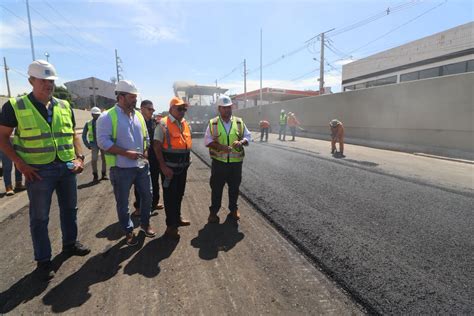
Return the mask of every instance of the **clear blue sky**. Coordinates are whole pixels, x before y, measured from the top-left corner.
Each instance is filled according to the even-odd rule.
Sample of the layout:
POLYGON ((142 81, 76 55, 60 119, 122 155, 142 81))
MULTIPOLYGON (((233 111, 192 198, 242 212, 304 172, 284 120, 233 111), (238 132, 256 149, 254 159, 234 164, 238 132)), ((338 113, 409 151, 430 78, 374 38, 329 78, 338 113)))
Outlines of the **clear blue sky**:
MULTIPOLYGON (((292 1, 201 1, 65 0, 30 0, 30 6, 36 58, 45 59, 45 52, 49 53, 51 62, 55 65, 60 77, 57 84, 93 76, 106 80, 116 76, 114 49, 117 49, 123 63, 124 77, 135 82, 140 91, 142 99, 151 99, 159 110, 165 110, 172 95, 172 83, 178 80, 189 80, 197 83, 214 85, 217 78, 219 86, 230 89, 229 93, 243 93, 243 58, 248 62, 248 90, 258 89, 259 85, 260 27, 263 29, 263 65, 276 60, 274 65, 263 68, 263 86, 317 90, 319 71, 310 72, 320 66, 312 57, 319 58, 319 41, 290 56, 289 53, 303 46, 306 41, 315 35, 332 28, 337 32, 357 22, 367 21, 371 17, 376 20, 334 36, 327 34, 338 54, 326 49, 326 57, 333 67, 326 66, 326 81, 335 91, 339 90, 341 64, 351 59, 357 59, 472 21, 474 17, 473 1, 469 0, 412 1, 408 0, 389 1, 385 0, 345 1, 332 0, 292 1), (368 43, 391 31, 388 35, 372 43, 368 43), (379 14, 390 7, 389 15, 379 14)), ((0 4, 0 57, 6 57, 10 69, 9 76, 13 95, 31 90, 26 77, 27 66, 32 60, 27 21, 26 1, 2 0, 0 4)), ((7 92, 3 70, 0 81, 0 95, 7 92)))

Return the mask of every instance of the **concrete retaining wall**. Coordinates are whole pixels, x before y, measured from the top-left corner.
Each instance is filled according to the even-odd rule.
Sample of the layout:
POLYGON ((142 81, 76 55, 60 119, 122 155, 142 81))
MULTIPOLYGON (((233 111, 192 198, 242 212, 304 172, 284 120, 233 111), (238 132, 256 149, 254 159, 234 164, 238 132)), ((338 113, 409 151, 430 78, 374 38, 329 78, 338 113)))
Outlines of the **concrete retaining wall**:
POLYGON ((318 96, 261 106, 261 114, 258 107, 236 110, 234 114, 243 118, 249 128, 257 129, 259 119, 266 118, 272 123, 273 131, 278 131, 278 117, 281 109, 294 112, 306 131, 299 135, 325 139, 329 139, 328 122, 334 118, 341 120, 345 126, 347 142, 383 148, 407 151, 419 151, 427 153, 474 159, 474 107, 473 103, 474 87, 474 73, 467 73, 384 86, 328 95, 318 96))

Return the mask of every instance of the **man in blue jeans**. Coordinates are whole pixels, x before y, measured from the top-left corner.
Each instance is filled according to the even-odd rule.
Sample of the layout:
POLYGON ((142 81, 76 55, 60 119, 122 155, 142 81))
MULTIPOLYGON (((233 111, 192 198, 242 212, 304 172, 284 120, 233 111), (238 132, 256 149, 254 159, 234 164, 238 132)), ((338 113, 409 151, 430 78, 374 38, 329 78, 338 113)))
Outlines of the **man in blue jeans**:
POLYGON ((22 183, 22 175, 20 171, 15 167, 15 192, 12 183, 12 176, 13 162, 5 155, 0 151, 0 155, 2 162, 3 169, 4 175, 5 192, 6 196, 10 196, 14 195, 16 191, 20 191, 26 189, 26 188, 22 183))
POLYGON ((48 280, 55 275, 51 262, 52 251, 48 231, 49 215, 53 191, 56 191, 59 207, 62 236, 63 254, 85 256, 91 251, 77 240, 78 231, 77 226, 77 191, 76 174, 82 172, 84 159, 79 138, 74 132, 75 121, 72 109, 67 101, 59 99, 53 97, 54 87, 54 82, 57 78, 55 67, 44 60, 37 60, 30 64, 28 69, 29 81, 33 88, 32 94, 10 99, 3 106, 0 115, 0 150, 13 161, 21 173, 25 176, 29 202, 30 229, 33 243, 34 255, 37 264, 36 275, 42 280, 48 280), (10 141, 10 136, 15 129, 13 147, 10 141))
POLYGON ((101 115, 97 122, 97 139, 99 147, 106 151, 106 162, 110 170, 110 180, 112 184, 116 202, 117 213, 120 224, 126 235, 126 242, 130 247, 137 244, 136 236, 133 231, 134 227, 129 210, 129 197, 131 186, 135 185, 140 197, 140 229, 146 236, 151 238, 156 235, 150 224, 150 218, 152 194, 149 166, 146 160, 147 148, 149 144, 149 138, 145 121, 141 113, 135 109, 138 91, 132 82, 123 80, 117 83, 115 90, 117 101, 116 105, 101 115))

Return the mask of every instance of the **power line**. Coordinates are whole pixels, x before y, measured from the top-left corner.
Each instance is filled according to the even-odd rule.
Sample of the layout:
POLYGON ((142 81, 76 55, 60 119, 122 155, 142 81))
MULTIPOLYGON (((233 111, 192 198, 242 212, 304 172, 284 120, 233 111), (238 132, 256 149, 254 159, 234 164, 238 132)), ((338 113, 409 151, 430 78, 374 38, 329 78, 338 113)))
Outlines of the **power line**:
POLYGON ((315 73, 321 69, 318 68, 316 68, 312 70, 311 71, 297 77, 290 80, 291 81, 296 81, 306 77, 315 73))
POLYGON ((243 62, 241 62, 228 73, 225 75, 219 78, 218 81, 220 81, 228 77, 234 73, 234 72, 238 70, 243 66, 243 62))

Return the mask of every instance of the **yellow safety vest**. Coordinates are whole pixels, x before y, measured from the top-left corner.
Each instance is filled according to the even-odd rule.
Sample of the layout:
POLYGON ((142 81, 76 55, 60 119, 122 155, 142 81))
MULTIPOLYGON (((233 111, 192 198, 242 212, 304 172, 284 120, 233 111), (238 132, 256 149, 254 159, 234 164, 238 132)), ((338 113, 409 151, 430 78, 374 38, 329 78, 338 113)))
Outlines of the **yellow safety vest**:
POLYGON ((279 121, 280 125, 286 125, 287 123, 287 115, 285 113, 281 113, 280 115, 280 119, 279 121))
MULTIPOLYGON (((214 141, 218 142, 220 144, 230 146, 235 141, 239 141, 243 139, 244 128, 244 124, 241 118, 236 117, 232 115, 231 122, 231 126, 228 133, 227 133, 222 121, 219 116, 210 120, 209 125, 210 133, 214 141)), ((226 162, 242 162, 245 155, 244 148, 237 149, 233 148, 231 152, 229 153, 222 152, 209 147, 209 150, 211 158, 219 161, 226 162)))
POLYGON ((93 125, 92 120, 91 120, 87 122, 88 127, 87 138, 89 142, 95 142, 93 130, 93 125))
POLYGON ((72 120, 72 111, 68 102, 64 100, 54 98, 51 102, 58 103, 53 106, 52 122, 50 126, 26 95, 18 98, 12 98, 9 100, 14 110, 18 123, 13 140, 13 146, 18 156, 28 164, 46 164, 54 161, 57 155, 60 160, 65 162, 73 160, 75 156, 74 143, 74 132, 72 120))
MULTIPOLYGON (((115 144, 117 140, 118 113, 117 106, 115 106, 108 110, 107 111, 107 115, 110 117, 112 125, 112 140, 115 144)), ((139 111, 135 110, 135 114, 138 118, 142 126, 143 144, 144 151, 146 151, 146 140, 147 130, 145 121, 142 115, 139 111)), ((107 152, 105 154, 106 164, 109 168, 116 166, 117 155, 107 152)))

